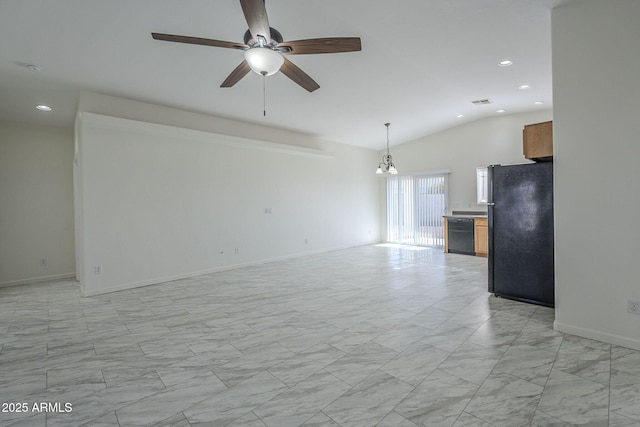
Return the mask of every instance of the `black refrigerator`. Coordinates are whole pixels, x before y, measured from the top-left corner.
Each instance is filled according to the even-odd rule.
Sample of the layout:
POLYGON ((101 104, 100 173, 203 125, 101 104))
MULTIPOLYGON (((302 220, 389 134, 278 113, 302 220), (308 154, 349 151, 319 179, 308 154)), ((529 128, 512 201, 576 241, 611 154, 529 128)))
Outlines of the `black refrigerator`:
POLYGON ((553 208, 553 165, 551 161, 517 165, 493 165, 488 168, 488 251, 489 279, 488 290, 497 296, 550 307, 554 307, 554 231, 553 208))

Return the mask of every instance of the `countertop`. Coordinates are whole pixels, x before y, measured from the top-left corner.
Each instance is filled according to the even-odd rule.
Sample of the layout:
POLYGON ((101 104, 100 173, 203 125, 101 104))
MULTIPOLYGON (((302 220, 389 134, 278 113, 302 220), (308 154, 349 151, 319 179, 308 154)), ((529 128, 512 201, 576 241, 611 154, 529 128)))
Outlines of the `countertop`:
POLYGON ((488 216, 486 212, 470 211, 453 211, 451 215, 445 215, 442 217, 449 218, 487 218, 488 216))

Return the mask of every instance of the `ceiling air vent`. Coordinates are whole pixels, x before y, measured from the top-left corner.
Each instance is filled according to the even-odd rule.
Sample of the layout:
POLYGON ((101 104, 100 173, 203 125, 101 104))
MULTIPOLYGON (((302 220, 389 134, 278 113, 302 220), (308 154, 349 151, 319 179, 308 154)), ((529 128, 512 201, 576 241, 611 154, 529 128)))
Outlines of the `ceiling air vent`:
POLYGON ((471 101, 472 104, 477 105, 482 105, 491 104, 491 101, 488 99, 480 99, 482 100, 477 100, 471 101))

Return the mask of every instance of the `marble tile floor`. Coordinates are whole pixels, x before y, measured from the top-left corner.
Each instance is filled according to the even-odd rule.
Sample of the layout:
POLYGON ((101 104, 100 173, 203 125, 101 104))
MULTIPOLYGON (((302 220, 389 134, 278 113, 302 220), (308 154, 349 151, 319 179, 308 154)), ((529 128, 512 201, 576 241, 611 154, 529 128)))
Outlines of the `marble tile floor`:
POLYGON ((494 297, 486 292, 487 259, 444 253, 438 249, 372 245, 276 262, 82 299, 77 282, 64 281, 0 288, 0 426, 408 426, 640 426, 640 352, 553 331, 554 310, 494 297))

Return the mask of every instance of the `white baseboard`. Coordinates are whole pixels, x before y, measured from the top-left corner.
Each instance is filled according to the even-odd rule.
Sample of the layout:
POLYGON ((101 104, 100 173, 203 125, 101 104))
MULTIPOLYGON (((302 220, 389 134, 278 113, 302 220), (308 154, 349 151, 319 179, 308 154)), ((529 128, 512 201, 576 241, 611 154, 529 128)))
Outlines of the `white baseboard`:
POLYGON ((202 270, 161 277, 157 277, 142 281, 119 284, 111 286, 88 290, 81 284, 81 296, 88 297, 124 290, 131 289, 195 277, 215 273, 269 263, 329 252, 374 244, 379 242, 372 243, 366 243, 341 247, 327 248, 318 250, 308 251, 276 257, 263 259, 241 263, 233 264, 202 270))
POLYGON ((74 279, 76 275, 75 271, 70 273, 66 273, 39 277, 9 281, 0 283, 0 287, 8 287, 12 286, 29 284, 34 283, 39 283, 58 280, 65 279, 74 279))
POLYGON ((554 330, 565 333, 595 340, 636 350, 640 350, 640 340, 636 339, 607 333, 566 324, 554 320, 554 330))

